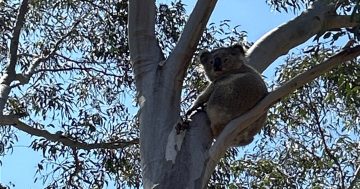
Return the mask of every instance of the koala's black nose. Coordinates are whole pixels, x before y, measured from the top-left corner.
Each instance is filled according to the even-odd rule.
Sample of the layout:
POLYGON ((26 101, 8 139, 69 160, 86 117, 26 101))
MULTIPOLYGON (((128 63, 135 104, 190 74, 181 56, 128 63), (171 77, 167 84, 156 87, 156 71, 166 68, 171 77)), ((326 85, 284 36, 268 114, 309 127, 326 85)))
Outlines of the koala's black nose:
POLYGON ((217 57, 214 59, 214 66, 213 64, 214 68, 214 71, 222 71, 222 65, 221 58, 217 57))

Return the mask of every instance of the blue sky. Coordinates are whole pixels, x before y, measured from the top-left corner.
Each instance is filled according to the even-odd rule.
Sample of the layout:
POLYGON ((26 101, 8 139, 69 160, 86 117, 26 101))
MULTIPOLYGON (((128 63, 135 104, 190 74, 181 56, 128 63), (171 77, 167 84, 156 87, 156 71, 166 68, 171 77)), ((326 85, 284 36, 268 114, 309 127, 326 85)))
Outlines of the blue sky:
MULTIPOLYGON (((217 6, 214 11, 209 22, 213 22, 217 23, 222 20, 229 19, 233 25, 240 25, 240 29, 248 32, 248 41, 255 41, 268 31, 281 24, 290 20, 295 15, 291 14, 281 13, 272 10, 265 2, 265 0, 260 1, 256 0, 223 0, 218 2, 217 6)), ((0 182, 4 184, 9 184, 10 181, 15 184, 15 189, 33 189, 44 188, 41 180, 34 184, 35 174, 37 164, 41 159, 41 152, 34 152, 27 147, 31 142, 30 136, 19 131, 18 132, 19 142, 14 145, 13 153, 5 156, 0 156, 0 159, 3 163, 0 169, 0 182)), ((188 10, 192 9, 196 1, 192 0, 185 0, 184 3, 188 5, 188 10)), ((270 67, 265 73, 266 77, 271 77, 273 67, 270 67)), ((170 0, 162 0, 161 2, 170 2, 170 0)))

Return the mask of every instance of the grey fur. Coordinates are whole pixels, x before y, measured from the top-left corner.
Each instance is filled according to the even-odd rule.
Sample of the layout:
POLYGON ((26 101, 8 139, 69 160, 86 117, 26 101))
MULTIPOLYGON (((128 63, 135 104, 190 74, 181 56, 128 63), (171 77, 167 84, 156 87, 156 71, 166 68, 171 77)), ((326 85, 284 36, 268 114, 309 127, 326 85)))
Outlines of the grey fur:
MULTIPOLYGON (((220 48, 210 52, 206 51, 202 52, 199 56, 200 62, 203 65, 206 75, 210 81, 210 83, 207 87, 198 97, 187 113, 188 115, 202 105, 206 104, 206 111, 211 124, 212 133, 215 138, 220 134, 228 122, 246 112, 256 105, 258 101, 262 99, 268 92, 265 84, 259 73, 250 66, 246 64, 245 53, 243 47, 239 45, 235 45, 227 48, 220 48)), ((259 132, 266 122, 267 112, 251 125, 238 137, 235 143, 240 146, 246 145, 252 142, 254 136, 259 132)))

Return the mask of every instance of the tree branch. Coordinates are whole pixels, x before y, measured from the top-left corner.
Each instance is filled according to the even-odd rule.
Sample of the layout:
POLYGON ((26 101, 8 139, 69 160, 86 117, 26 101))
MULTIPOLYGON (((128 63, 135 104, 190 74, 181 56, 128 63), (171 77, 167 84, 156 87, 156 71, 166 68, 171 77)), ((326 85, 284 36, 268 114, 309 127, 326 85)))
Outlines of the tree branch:
POLYGON ((129 141, 124 141, 104 143, 90 143, 90 144, 77 141, 64 135, 56 133, 57 134, 53 134, 45 130, 39 129, 34 128, 26 124, 19 120, 19 117, 15 115, 3 115, 5 116, 0 116, 0 125, 7 126, 12 126, 18 129, 31 135, 45 138, 50 141, 55 142, 59 142, 66 146, 68 146, 74 148, 82 149, 86 150, 97 149, 114 149, 123 148, 127 147, 131 145, 138 144, 138 139, 136 139, 129 141))
POLYGON ((15 25, 10 43, 8 59, 8 63, 5 67, 5 70, 3 74, 0 79, 0 115, 3 115, 3 110, 5 106, 9 94, 11 90, 10 85, 11 83, 15 78, 16 73, 15 70, 16 65, 18 56, 17 55, 18 48, 19 44, 20 33, 25 21, 25 16, 28 10, 28 0, 23 0, 20 6, 17 17, 15 25))
POLYGON ((311 105, 306 106, 309 107, 311 110, 313 114, 314 112, 316 125, 320 134, 321 140, 324 146, 325 153, 328 155, 331 160, 333 160, 337 168, 334 166, 333 168, 334 170, 339 172, 340 173, 341 187, 339 188, 343 188, 345 189, 345 178, 344 173, 342 169, 341 165, 337 158, 335 156, 330 150, 326 142, 325 134, 322 128, 321 127, 321 121, 317 111, 314 107, 313 103, 310 102, 311 105))
POLYGON ((67 182, 68 185, 74 188, 78 188, 76 182, 76 176, 79 174, 83 167, 81 161, 79 159, 78 151, 76 149, 72 149, 72 155, 74 159, 73 165, 71 167, 75 170, 71 172, 69 169, 69 178, 67 182))
MULTIPOLYGON (((64 72, 77 70, 86 72, 88 73, 92 71, 98 73, 102 74, 105 76, 107 76, 119 78, 121 77, 121 75, 108 72, 105 67, 104 70, 97 69, 93 67, 89 67, 81 66, 86 63, 90 63, 91 62, 86 62, 73 60, 69 58, 62 55, 56 54, 58 56, 62 58, 63 58, 69 62, 73 62, 79 65, 79 67, 69 66, 64 67, 60 68, 50 68, 38 69, 34 71, 32 75, 39 73, 46 72, 64 72)), ((16 74, 15 80, 19 81, 19 83, 17 83, 11 86, 11 88, 14 88, 25 84, 29 82, 30 77, 26 77, 22 74, 16 74)))
POLYGON ((248 51, 247 54, 249 60, 249 64, 261 73, 274 61, 280 56, 286 54, 289 50, 298 45, 303 43, 318 33, 323 32, 335 28, 352 27, 360 24, 355 20, 357 19, 351 20, 350 16, 343 16, 337 15, 335 10, 336 6, 328 1, 316 0, 310 8, 294 19, 270 31, 254 43, 248 51))
POLYGON ((119 78, 123 76, 107 72, 106 70, 101 70, 91 67, 65 67, 67 68, 63 68, 45 69, 39 69, 34 72, 34 73, 47 72, 61 72, 77 70, 84 71, 88 72, 91 71, 95 72, 100 73, 106 76, 117 77, 119 78))
POLYGON ((175 65, 171 65, 173 72, 172 70, 171 74, 175 74, 174 73, 183 77, 194 53, 208 21, 215 6, 218 0, 198 0, 186 24, 179 40, 177 44, 172 52, 168 57, 169 62, 175 62, 175 65))
POLYGON ((11 90, 10 86, 2 83, 6 82, 3 80, 6 78, 0 78, 0 115, 3 115, 3 111, 5 107, 5 105, 7 101, 9 94, 11 90))
POLYGON ((15 25, 10 43, 9 54, 9 61, 7 65, 6 66, 6 72, 7 76, 4 80, 4 84, 9 85, 13 81, 15 74, 15 68, 17 60, 17 54, 19 43, 20 33, 25 21, 25 16, 28 10, 28 0, 23 0, 20 6, 17 17, 15 25))
POLYGON ((59 48, 59 47, 67 37, 68 37, 73 33, 75 29, 80 23, 82 19, 78 19, 80 20, 77 20, 68 32, 64 35, 57 41, 56 42, 52 50, 47 55, 38 57, 34 59, 29 67, 25 73, 21 74, 16 74, 14 79, 18 81, 20 82, 12 87, 17 86, 27 84, 32 76, 36 73, 36 69, 39 65, 40 63, 45 62, 54 56, 59 48))
POLYGON ((355 176, 353 180, 351 182, 348 188, 349 189, 351 189, 355 188, 360 178, 360 166, 356 169, 355 174, 355 176))
POLYGON ((275 90, 270 93, 263 99, 253 108, 248 112, 237 118, 233 120, 229 123, 227 125, 219 136, 216 141, 212 146, 209 151, 209 160, 207 164, 203 179, 203 187, 206 186, 209 179, 217 163, 220 159, 225 153, 228 148, 233 145, 232 141, 244 130, 253 122, 266 112, 270 107, 282 98, 292 92, 324 73, 329 71, 336 66, 340 65, 342 63, 353 59, 360 55, 360 45, 355 47, 344 50, 332 56, 322 63, 319 64, 301 74, 300 74, 284 84, 284 85, 275 90))
POLYGON ((141 71, 137 69, 142 66, 153 65, 155 68, 159 61, 163 59, 162 53, 155 36, 155 12, 156 14, 155 0, 147 1, 149 0, 129 0, 128 24, 129 32, 128 30, 129 40, 129 45, 131 61, 134 66, 134 71, 141 71))

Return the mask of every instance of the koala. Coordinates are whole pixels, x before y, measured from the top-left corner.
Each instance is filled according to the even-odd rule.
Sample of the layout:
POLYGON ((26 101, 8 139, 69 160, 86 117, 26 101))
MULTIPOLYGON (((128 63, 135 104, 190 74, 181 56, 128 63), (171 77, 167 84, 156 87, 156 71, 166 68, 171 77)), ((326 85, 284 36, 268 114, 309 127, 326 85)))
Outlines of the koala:
MULTIPOLYGON (((211 51, 212 52, 206 51, 200 53, 199 58, 201 64, 210 83, 202 93, 197 98, 189 110, 186 115, 190 115, 194 111, 201 106, 205 105, 205 110, 210 121, 212 133, 215 139, 230 121, 246 112, 252 108, 268 93, 266 85, 259 73, 250 66, 246 64, 245 51, 241 45, 234 45, 226 48, 221 48, 211 51)), ((251 143, 255 135, 259 132, 266 122, 267 113, 264 113, 263 115, 238 136, 235 143, 239 146, 244 146, 251 143)))

